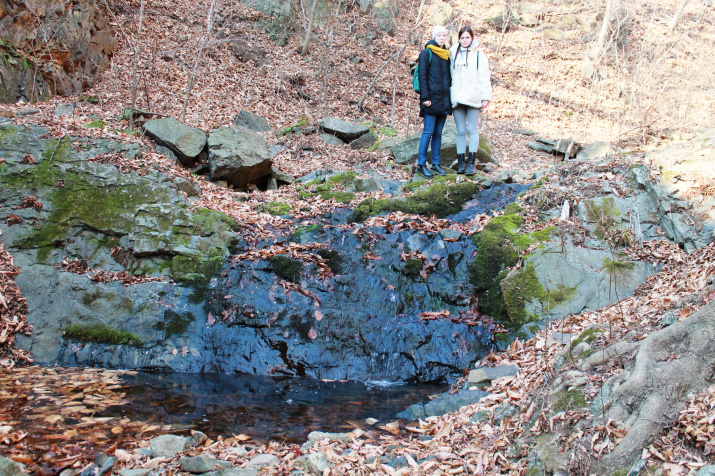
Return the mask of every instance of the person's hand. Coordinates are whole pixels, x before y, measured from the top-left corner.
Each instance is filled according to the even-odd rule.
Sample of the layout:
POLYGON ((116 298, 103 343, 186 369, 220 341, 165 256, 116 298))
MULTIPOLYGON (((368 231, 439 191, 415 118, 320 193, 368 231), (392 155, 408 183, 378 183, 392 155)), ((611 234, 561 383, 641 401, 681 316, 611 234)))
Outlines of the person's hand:
POLYGON ((426 107, 430 107, 432 103, 431 102, 430 100, 426 100, 428 101, 424 101, 423 104, 426 107))
POLYGON ((486 109, 490 103, 490 101, 486 100, 482 100, 482 109, 486 109))

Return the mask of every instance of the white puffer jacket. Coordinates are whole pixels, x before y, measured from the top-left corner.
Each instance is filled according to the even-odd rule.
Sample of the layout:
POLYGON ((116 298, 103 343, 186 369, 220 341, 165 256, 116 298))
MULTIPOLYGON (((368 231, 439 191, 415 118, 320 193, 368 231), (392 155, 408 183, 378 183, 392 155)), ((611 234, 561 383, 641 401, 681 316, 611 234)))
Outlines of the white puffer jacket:
POLYGON ((452 70, 451 100, 453 109, 459 104, 477 108, 482 108, 482 100, 492 101, 492 89, 490 79, 491 75, 487 58, 479 49, 479 42, 475 39, 468 49, 461 48, 459 55, 457 55, 458 44, 450 48, 450 64, 452 70))

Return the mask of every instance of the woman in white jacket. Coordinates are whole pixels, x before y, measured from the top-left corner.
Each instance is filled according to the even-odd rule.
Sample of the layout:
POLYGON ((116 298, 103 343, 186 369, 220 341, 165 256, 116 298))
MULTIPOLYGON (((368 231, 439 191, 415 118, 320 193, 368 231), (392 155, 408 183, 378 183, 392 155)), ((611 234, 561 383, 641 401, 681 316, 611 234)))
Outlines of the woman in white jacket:
POLYGON ((458 174, 474 175, 476 156, 479 145, 479 135, 478 126, 482 112, 488 105, 492 98, 492 91, 489 66, 486 56, 478 49, 479 43, 474 37, 473 31, 468 25, 459 30, 459 42, 450 49, 450 57, 452 68, 451 100, 457 131, 457 140, 458 174), (469 154, 465 162, 467 130, 469 134, 469 154))

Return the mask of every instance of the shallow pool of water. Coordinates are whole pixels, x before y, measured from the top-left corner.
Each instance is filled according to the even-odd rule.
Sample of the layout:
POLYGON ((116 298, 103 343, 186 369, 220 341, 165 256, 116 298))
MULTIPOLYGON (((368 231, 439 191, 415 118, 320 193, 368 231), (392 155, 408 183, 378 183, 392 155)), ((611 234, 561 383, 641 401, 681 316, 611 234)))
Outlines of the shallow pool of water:
POLYGON ((380 382, 328 382, 310 379, 264 377, 245 375, 139 373, 124 377, 127 404, 109 408, 96 416, 121 416, 160 425, 171 425, 177 429, 191 428, 206 432, 209 436, 245 434, 260 442, 270 439, 299 443, 305 441, 310 431, 342 432, 369 426, 364 421, 373 417, 383 423, 395 420, 395 414, 420 401, 428 401, 429 396, 446 391, 446 386, 428 385, 399 385, 380 382))

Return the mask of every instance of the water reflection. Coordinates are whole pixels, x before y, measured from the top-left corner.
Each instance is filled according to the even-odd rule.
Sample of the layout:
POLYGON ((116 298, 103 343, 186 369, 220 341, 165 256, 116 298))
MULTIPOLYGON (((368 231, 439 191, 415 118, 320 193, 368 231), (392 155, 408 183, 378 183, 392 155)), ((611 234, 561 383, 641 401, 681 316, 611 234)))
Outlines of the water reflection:
POLYGON ((139 373, 125 377, 128 404, 118 407, 111 407, 97 416, 122 416, 159 425, 169 424, 177 428, 195 428, 212 436, 244 433, 259 441, 274 439, 290 442, 303 442, 310 431, 349 431, 356 427, 365 427, 365 418, 374 418, 383 422, 394 420, 394 415, 414 403, 428 400, 428 396, 445 391, 446 387, 434 385, 388 385, 378 382, 369 383, 351 382, 326 382, 311 379, 277 378, 243 375, 201 374, 164 374, 139 373))

